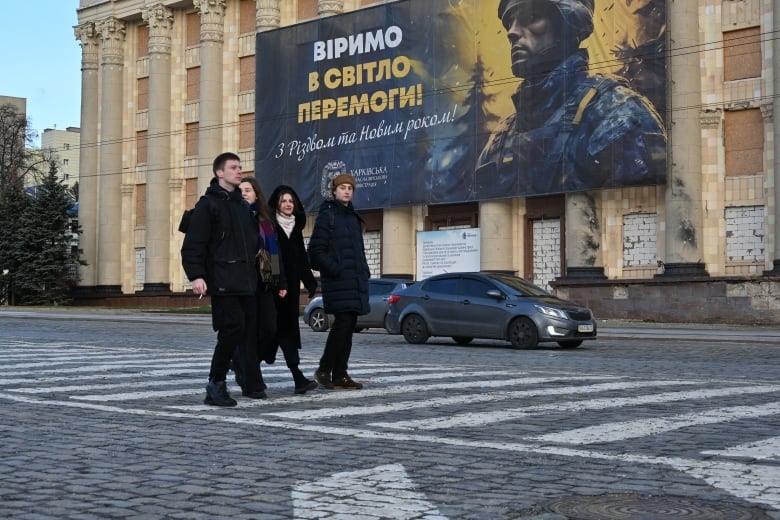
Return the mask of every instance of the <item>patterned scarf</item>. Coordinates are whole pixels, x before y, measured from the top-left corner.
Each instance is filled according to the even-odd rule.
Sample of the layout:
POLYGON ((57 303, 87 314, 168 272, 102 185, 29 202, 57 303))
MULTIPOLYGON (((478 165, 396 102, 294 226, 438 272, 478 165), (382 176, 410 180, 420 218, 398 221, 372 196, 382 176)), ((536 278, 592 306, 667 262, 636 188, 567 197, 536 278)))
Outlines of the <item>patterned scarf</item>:
POLYGON ((271 222, 266 220, 261 220, 259 226, 259 235, 261 239, 260 251, 258 252, 258 256, 267 257, 270 259, 270 269, 271 275, 277 279, 280 273, 279 262, 279 246, 275 231, 271 222))

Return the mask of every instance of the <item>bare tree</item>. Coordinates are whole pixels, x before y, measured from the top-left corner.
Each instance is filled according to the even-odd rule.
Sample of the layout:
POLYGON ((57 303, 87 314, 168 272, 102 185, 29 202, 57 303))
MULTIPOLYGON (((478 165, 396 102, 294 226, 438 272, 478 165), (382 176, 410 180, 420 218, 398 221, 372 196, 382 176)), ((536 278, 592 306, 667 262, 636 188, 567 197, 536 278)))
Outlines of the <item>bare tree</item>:
POLYGON ((31 148, 33 141, 37 135, 24 115, 14 106, 10 104, 2 104, 0 108, 0 191, 13 187, 17 181, 21 181, 23 186, 31 175, 35 175, 35 179, 42 178, 48 170, 48 153, 35 153, 31 148))

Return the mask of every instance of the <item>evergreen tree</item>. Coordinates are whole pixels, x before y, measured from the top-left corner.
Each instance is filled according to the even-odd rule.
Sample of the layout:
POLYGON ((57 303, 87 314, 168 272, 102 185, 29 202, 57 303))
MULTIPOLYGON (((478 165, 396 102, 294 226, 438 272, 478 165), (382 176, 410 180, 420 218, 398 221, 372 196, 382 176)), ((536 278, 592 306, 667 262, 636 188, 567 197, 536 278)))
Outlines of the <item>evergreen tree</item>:
POLYGON ((14 277, 14 288, 18 304, 31 305, 58 305, 68 301, 68 290, 77 280, 75 267, 79 262, 79 252, 71 252, 72 231, 68 212, 72 207, 74 202, 63 182, 58 179, 56 162, 52 161, 49 165, 49 171, 41 185, 36 188, 34 196, 29 202, 19 221, 19 227, 24 231, 19 235, 23 242, 14 249, 18 266, 24 266, 14 277))
POLYGON ((14 295, 14 280, 21 270, 20 259, 22 255, 20 249, 24 246, 23 231, 20 221, 20 216, 25 214, 30 202, 29 197, 25 194, 21 178, 15 177, 9 177, 0 187, 0 244, 3 244, 0 248, 0 302, 15 304, 17 300, 14 295))

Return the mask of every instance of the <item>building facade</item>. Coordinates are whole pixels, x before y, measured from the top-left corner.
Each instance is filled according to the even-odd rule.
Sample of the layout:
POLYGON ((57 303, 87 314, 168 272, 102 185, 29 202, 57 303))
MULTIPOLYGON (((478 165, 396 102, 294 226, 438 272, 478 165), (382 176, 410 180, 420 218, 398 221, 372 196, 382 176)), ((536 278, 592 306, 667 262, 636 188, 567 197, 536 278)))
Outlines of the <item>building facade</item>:
MULTIPOLYGON (((780 194, 777 163, 780 158, 780 119, 772 116, 780 107, 780 73, 772 58, 780 53, 780 41, 770 36, 780 28, 780 0, 667 0, 668 38, 668 183, 661 186, 608 189, 543 197, 497 199, 463 203, 401 206, 363 212, 372 275, 416 277, 416 234, 422 231, 468 227, 480 227, 481 269, 515 273, 593 307, 600 316, 692 321, 714 319, 765 322, 780 321, 780 194)), ((248 175, 254 173, 255 113, 255 33, 388 2, 358 0, 81 0, 74 34, 82 47, 82 86, 79 219, 82 227, 81 245, 87 265, 81 271, 81 293, 100 297, 184 295, 189 287, 180 265, 178 219, 185 209, 192 207, 211 179, 211 160, 223 150, 237 151, 248 175)))
POLYGON ((51 152, 56 158, 59 176, 65 185, 72 187, 79 179, 80 134, 80 129, 77 127, 68 127, 64 130, 46 128, 41 136, 41 150, 51 152))

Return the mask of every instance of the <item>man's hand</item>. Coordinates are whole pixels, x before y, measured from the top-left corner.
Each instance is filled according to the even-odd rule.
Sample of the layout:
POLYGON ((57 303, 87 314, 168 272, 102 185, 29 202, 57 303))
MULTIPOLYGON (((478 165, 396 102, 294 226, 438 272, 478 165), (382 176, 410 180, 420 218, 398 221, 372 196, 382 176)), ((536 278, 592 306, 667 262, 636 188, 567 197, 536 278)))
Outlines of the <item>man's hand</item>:
POLYGON ((203 278, 198 278, 192 281, 192 289, 195 294, 202 296, 206 294, 207 290, 207 284, 203 278))

